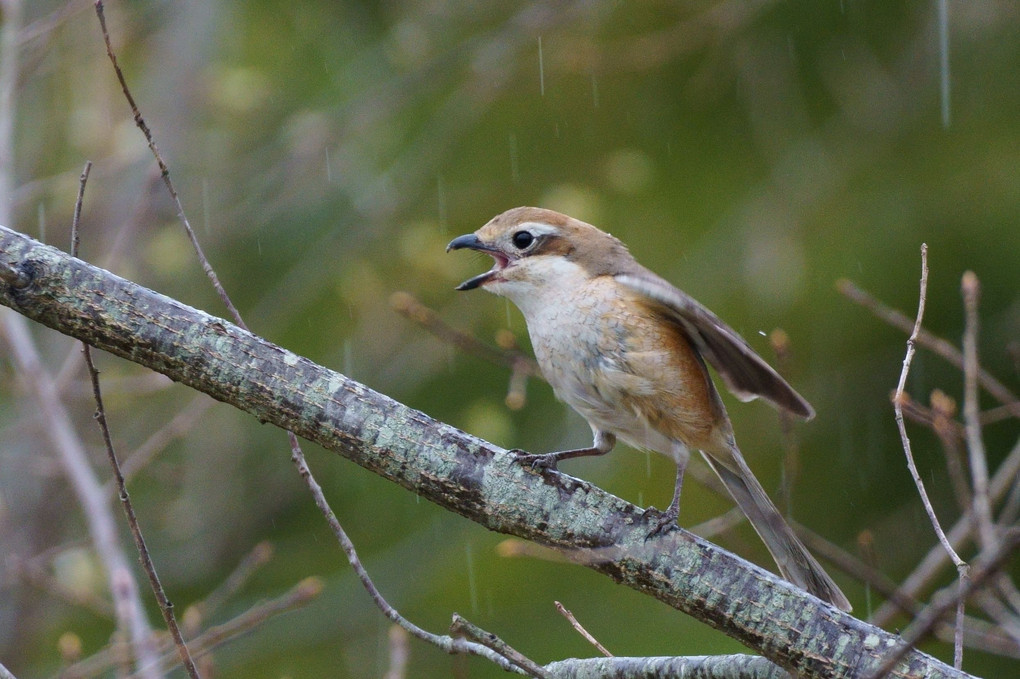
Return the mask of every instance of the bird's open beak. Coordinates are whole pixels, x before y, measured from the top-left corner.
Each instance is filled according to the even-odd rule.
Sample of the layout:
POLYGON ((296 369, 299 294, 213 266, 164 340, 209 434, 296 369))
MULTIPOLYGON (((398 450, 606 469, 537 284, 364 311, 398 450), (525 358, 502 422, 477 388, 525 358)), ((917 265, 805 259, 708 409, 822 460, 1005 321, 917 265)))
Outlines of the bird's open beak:
POLYGON ((467 234, 456 238, 448 244, 446 251, 461 249, 469 249, 489 254, 494 260, 494 266, 488 271, 467 280, 457 286, 455 290, 469 290, 479 287, 488 281, 501 271, 508 263, 507 257, 497 250, 485 244, 474 234, 467 234))

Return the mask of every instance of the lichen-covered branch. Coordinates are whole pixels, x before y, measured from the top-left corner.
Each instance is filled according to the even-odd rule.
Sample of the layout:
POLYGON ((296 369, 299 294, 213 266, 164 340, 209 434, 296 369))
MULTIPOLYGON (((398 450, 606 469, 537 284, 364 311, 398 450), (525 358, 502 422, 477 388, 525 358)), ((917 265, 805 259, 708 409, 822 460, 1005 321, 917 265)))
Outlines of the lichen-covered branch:
MULTIPOLYGON (((728 634, 774 662, 805 677, 863 677, 880 666, 886 653, 900 643, 900 638, 834 609, 773 575, 679 528, 649 540, 656 517, 581 480, 555 472, 536 473, 516 463, 512 454, 458 430, 226 322, 116 276, 0 226, 0 303, 60 332, 147 367, 332 450, 435 503, 491 529, 561 549, 575 561, 660 600, 728 634)), ((913 649, 897 664, 890 677, 963 677, 967 675, 913 649)))

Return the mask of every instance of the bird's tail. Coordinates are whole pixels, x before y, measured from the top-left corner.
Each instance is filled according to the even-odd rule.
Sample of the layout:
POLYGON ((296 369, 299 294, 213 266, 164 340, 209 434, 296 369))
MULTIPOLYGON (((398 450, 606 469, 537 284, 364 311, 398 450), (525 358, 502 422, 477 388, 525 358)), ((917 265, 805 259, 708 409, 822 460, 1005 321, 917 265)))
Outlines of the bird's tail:
POLYGON ((845 595, 797 537, 777 509, 738 452, 731 457, 735 470, 708 455, 703 455, 711 468, 715 471, 761 538, 774 558, 783 577, 812 594, 845 611, 851 611, 851 606, 845 595))

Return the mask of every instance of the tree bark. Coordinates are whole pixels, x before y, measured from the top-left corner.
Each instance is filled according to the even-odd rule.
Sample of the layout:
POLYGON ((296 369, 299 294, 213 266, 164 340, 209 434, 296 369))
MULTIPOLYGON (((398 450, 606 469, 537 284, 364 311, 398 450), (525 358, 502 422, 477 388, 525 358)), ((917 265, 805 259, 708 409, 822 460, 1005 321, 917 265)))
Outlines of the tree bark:
MULTIPOLYGON (((334 451, 433 502, 491 529, 557 548, 577 562, 658 599, 726 633, 781 666, 805 677, 865 677, 881 665, 883 656, 902 642, 898 637, 837 610, 762 569, 679 528, 649 539, 656 516, 581 480, 556 472, 534 472, 516 463, 513 454, 445 424, 222 320, 130 282, 0 225, 0 302, 33 320, 103 350, 149 368, 334 451)), ((913 649, 902 658, 890 677, 965 677, 970 676, 913 649)))

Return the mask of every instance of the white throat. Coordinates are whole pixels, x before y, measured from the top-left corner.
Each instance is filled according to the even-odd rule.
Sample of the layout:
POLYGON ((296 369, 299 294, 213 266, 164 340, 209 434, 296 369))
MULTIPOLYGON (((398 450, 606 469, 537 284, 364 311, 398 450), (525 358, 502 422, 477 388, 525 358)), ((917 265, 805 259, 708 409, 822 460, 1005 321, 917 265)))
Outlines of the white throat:
POLYGON ((583 267, 559 255, 539 255, 532 257, 526 257, 513 263, 506 271, 505 275, 493 280, 485 285, 486 290, 509 299, 521 310, 526 319, 530 320, 560 305, 566 292, 581 289, 590 276, 583 267))

